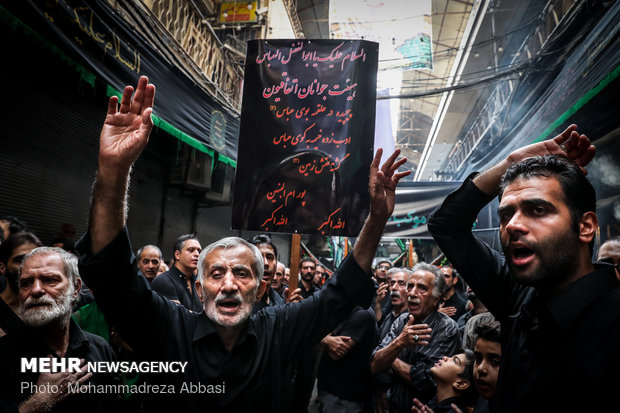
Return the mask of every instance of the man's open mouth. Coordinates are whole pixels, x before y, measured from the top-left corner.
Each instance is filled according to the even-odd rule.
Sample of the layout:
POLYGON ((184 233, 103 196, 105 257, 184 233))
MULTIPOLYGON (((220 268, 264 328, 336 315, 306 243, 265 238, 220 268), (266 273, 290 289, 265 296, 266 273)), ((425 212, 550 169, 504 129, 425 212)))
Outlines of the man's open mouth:
POLYGON ((526 265, 532 261, 535 255, 535 251, 526 247, 522 243, 517 243, 510 246, 510 252, 512 263, 517 266, 521 266, 526 265))
POLYGON ((220 310, 220 311, 233 313, 237 311, 241 304, 241 303, 238 299, 232 298, 225 298, 217 301, 217 305, 220 310))

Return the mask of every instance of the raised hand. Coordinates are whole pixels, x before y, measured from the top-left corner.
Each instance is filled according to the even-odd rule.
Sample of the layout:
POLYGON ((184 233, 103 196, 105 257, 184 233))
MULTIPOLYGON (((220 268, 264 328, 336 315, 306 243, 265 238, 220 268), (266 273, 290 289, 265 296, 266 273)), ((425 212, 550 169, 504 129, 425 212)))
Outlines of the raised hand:
POLYGON ((125 87, 119 106, 118 97, 112 96, 109 101, 106 118, 100 136, 100 142, 99 163, 100 169, 125 173, 138 157, 146 145, 153 126, 151 116, 155 93, 155 85, 149 84, 147 76, 141 76, 134 94, 134 89, 131 85, 125 87))
POLYGON ((96 253, 111 242, 121 229, 126 225, 127 211, 127 191, 131 167, 146 145, 153 126, 151 115, 155 92, 155 87, 148 83, 148 77, 142 76, 139 80, 136 90, 130 86, 125 87, 119 107, 118 98, 114 96, 110 98, 106 118, 100 136, 99 165, 93 191, 89 228, 91 239, 91 252, 96 253))
POLYGON ((528 158, 536 156, 541 156, 549 154, 562 154, 575 161, 582 169, 586 173, 585 168, 593 158, 595 154, 595 147, 590 142, 586 135, 577 133, 577 125, 572 124, 561 133, 552 139, 543 141, 526 146, 515 151, 508 156, 509 162, 516 163, 528 158))
POLYGON ((402 158, 397 161, 396 160, 400 153, 400 149, 398 149, 387 159, 383 165, 379 168, 380 162, 383 152, 382 148, 379 148, 371 164, 370 172, 369 187, 371 202, 371 214, 379 218, 387 220, 393 213, 395 202, 395 189, 400 179, 410 174, 412 171, 396 172, 398 168, 404 164, 408 159, 402 158))

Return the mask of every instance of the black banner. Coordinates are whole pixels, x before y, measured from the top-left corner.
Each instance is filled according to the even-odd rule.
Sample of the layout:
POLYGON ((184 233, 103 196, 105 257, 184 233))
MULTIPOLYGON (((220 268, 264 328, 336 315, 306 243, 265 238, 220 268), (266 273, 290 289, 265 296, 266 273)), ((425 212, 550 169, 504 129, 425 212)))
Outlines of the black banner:
POLYGON ((378 44, 373 42, 344 40, 257 40, 248 42, 233 210, 233 229, 273 232, 350 236, 358 236, 369 208, 368 175, 373 152, 378 44))
POLYGON ((239 121, 235 114, 226 110, 178 68, 179 64, 165 57, 153 47, 113 10, 104 1, 88 0, 60 0, 54 1, 30 0, 26 3, 17 2, 7 5, 8 10, 36 31, 41 24, 47 25, 58 36, 59 42, 55 39, 47 39, 58 44, 61 49, 67 49, 78 54, 86 62, 86 66, 119 92, 128 84, 136 84, 140 75, 147 75, 157 88, 154 115, 165 122, 155 119, 156 124, 176 135, 174 129, 188 136, 176 136, 184 139, 189 137, 232 159, 236 157, 236 144, 239 121))

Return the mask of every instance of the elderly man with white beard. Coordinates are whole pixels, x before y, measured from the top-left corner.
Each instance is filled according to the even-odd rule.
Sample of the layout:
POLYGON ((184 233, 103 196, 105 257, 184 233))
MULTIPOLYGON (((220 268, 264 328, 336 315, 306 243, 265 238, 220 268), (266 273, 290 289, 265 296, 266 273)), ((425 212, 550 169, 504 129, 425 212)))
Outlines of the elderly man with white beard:
POLYGON ((0 405, 5 411, 32 412, 96 412, 113 411, 117 406, 116 395, 88 395, 73 393, 70 389, 87 382, 99 384, 116 382, 114 376, 86 371, 85 362, 114 361, 115 357, 112 348, 103 338, 84 331, 71 319, 72 305, 78 298, 82 284, 79 276, 76 257, 60 248, 40 247, 33 250, 24 257, 19 274, 18 282, 20 306, 20 314, 25 324, 24 328, 0 340, 0 391, 4 397, 0 405), (63 367, 47 372, 40 368, 24 368, 24 360, 37 361, 48 359, 63 367), (75 371, 69 368, 68 360, 80 361, 75 371))
POLYGON ((77 246, 81 252, 80 271, 103 312, 139 357, 150 360, 187 362, 187 369, 177 374, 160 374, 149 377, 149 383, 160 383, 175 389, 167 394, 150 394, 145 397, 144 411, 287 412, 281 391, 289 384, 283 381, 283 371, 302 353, 316 344, 342 321, 356 305, 368 308, 374 295, 374 285, 370 276, 371 264, 385 225, 394 210, 396 184, 409 173, 396 171, 407 159, 396 160, 400 151, 395 152, 380 166, 382 150, 378 150, 370 168, 369 181, 370 211, 353 250, 319 293, 300 302, 268 307, 251 316, 252 306, 265 289, 263 256, 257 247, 240 238, 228 238, 205 247, 199 259, 196 288, 200 293, 205 312, 196 313, 174 304, 154 293, 143 277, 139 277, 126 226, 127 198, 130 170, 147 143, 153 125, 151 115, 156 88, 142 75, 136 89, 127 85, 120 100, 115 96, 110 98, 106 119, 100 136, 99 165, 93 190, 89 230, 77 246))

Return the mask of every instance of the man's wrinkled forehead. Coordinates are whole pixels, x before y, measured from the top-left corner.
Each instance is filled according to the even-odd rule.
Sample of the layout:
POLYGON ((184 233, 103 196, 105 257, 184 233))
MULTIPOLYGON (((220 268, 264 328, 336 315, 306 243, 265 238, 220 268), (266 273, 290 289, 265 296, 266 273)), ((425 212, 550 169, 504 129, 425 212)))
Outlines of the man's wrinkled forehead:
POLYGON ((204 269, 206 270, 213 265, 225 265, 232 264, 236 265, 241 264, 248 265, 256 277, 257 275, 254 270, 258 266, 262 267, 264 263, 262 255, 256 256, 251 248, 244 245, 237 245, 233 246, 218 246, 211 251, 205 256, 204 269))

